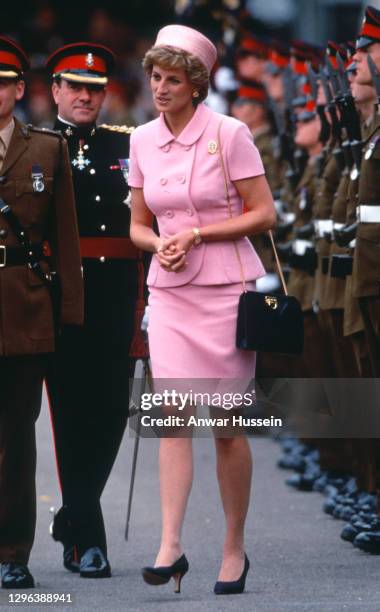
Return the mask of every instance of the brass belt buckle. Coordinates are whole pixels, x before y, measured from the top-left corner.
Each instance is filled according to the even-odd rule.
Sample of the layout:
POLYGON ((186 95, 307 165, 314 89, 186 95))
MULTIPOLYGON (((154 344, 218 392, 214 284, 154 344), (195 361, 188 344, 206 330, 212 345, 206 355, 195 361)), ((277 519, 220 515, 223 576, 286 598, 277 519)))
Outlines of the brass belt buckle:
POLYGON ((6 246, 4 245, 0 245, 0 268, 5 267, 6 265, 6 246))
POLYGON ((278 305, 278 299, 272 296, 265 296, 265 302, 267 306, 274 310, 277 309, 278 305))

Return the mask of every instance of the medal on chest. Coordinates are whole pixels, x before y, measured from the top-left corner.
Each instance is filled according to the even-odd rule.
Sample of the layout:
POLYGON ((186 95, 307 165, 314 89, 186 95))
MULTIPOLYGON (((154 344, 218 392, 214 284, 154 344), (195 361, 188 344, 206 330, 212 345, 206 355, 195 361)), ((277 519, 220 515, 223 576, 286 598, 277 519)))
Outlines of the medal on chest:
POLYGON ((299 206, 300 210, 305 210, 307 207, 307 188, 305 187, 303 187, 300 192, 300 199, 299 206))
POLYGON ((32 164, 31 176, 33 184, 33 191, 38 193, 43 192, 45 188, 45 183, 44 185, 43 178, 44 178, 41 166, 37 164, 32 164))
POLYGON ((375 148, 376 148, 378 141, 379 143, 380 137, 380 136, 378 136, 370 142, 368 147, 366 151, 364 156, 366 160, 372 159, 371 158, 372 156, 375 148))
MULTIPOLYGON (((126 183, 126 184, 128 188, 129 170, 129 166, 130 160, 128 159, 119 159, 119 165, 126 183)), ((129 206, 130 208, 131 204, 131 191, 129 191, 127 196, 124 200, 123 203, 129 206)))
POLYGON ((85 158, 84 147, 85 149, 84 140, 80 138, 79 143, 79 147, 77 155, 72 161, 73 166, 81 171, 84 169, 91 163, 89 159, 85 158))

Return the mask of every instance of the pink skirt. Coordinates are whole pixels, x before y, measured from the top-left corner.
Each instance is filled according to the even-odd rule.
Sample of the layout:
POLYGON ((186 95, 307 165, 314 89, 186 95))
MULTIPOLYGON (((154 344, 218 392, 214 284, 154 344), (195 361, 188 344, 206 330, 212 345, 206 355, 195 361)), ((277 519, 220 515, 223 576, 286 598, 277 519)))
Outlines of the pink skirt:
MULTIPOLYGON (((238 302, 242 289, 241 282, 236 284, 200 286, 188 284, 179 287, 163 288, 150 287, 148 336, 153 378, 178 379, 195 379, 200 378, 250 380, 255 376, 256 352, 237 349, 235 344, 238 302)), ((255 283, 250 281, 247 285, 249 289, 254 289, 255 283)))

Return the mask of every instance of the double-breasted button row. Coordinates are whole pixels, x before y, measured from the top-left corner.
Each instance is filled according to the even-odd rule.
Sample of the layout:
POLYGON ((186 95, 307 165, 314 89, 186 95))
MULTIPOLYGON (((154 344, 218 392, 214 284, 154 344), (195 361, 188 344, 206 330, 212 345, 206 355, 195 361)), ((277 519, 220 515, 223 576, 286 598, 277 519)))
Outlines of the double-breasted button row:
MULTIPOLYGON (((166 153, 170 151, 171 149, 171 145, 169 144, 167 144, 163 146, 162 145, 161 150, 166 153)), ((181 148, 186 151, 190 151, 192 147, 192 145, 186 145, 181 148)))
MULTIPOLYGON (((186 182, 186 177, 183 175, 181 175, 176 177, 176 181, 183 184, 186 182)), ((165 185, 168 183, 168 179, 165 177, 161 177, 160 179, 160 183, 161 185, 165 185)))
MULTIPOLYGON (((169 209, 164 212, 166 217, 171 218, 175 215, 174 211, 170 209, 169 209)), ((185 209, 185 211, 188 216, 192 216, 194 215, 194 211, 190 208, 185 209)))

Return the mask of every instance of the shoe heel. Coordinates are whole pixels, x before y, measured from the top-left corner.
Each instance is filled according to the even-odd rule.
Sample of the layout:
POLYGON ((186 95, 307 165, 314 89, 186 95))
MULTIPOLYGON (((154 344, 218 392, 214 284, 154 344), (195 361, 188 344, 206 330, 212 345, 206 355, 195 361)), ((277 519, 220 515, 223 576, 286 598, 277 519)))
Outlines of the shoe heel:
POLYGON ((181 591, 181 583, 183 576, 183 574, 179 573, 173 575, 174 585, 174 593, 180 593, 181 591))

